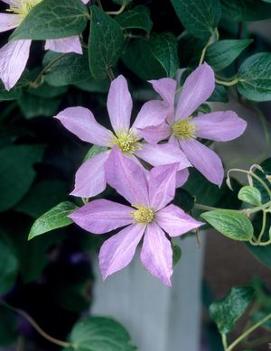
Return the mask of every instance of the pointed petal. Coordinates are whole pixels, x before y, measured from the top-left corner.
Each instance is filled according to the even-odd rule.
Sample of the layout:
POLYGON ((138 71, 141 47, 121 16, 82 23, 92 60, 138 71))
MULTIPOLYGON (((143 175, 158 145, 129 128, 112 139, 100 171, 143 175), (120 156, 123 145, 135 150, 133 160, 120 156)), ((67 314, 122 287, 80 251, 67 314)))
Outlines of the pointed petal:
POLYGON ((107 183, 117 191, 121 195, 128 201, 133 205, 149 205, 148 189, 146 176, 144 170, 135 162, 129 158, 123 155, 118 149, 114 148, 111 153, 107 161, 105 166, 106 172, 106 177, 107 183))
POLYGON ((17 41, 9 42, 4 46, 0 50, 0 77, 3 82, 6 89, 9 90, 14 87, 17 82, 21 76, 26 66, 29 56, 31 40, 19 40, 17 41))
POLYGON ((167 116, 167 109, 165 105, 162 101, 154 100, 153 101, 149 101, 143 105, 134 123, 132 128, 145 128, 151 126, 155 126, 159 125, 163 122, 164 122, 167 116))
POLYGON ((0 13, 0 33, 3 32, 8 31, 15 28, 20 24, 21 20, 20 16, 16 15, 17 14, 0 13))
POLYGON ((155 144, 156 144, 161 141, 167 139, 170 135, 170 128, 168 124, 164 122, 157 126, 152 126, 141 129, 140 127, 138 130, 138 134, 145 139, 148 143, 155 144))
POLYGON ((162 209, 156 213, 156 221, 161 228, 172 237, 178 236, 182 235, 205 224, 198 221, 193 218, 187 214, 180 208, 174 205, 170 205, 167 207, 162 209))
POLYGON ((99 200, 94 200, 75 211, 69 216, 77 225, 89 232, 96 234, 103 234, 109 232, 113 230, 130 224, 133 222, 133 218, 131 214, 133 210, 132 208, 112 201, 101 199, 97 199, 99 200))
POLYGON ((238 137, 243 134, 247 126, 247 122, 239 117, 235 112, 231 111, 224 111, 220 112, 214 112, 198 116, 192 120, 196 127, 197 132, 197 136, 201 138, 208 139, 216 141, 223 141, 221 142, 232 140, 238 137))
POLYGON ((184 154, 180 149, 180 148, 169 143, 166 144, 157 144, 153 145, 149 144, 143 144, 141 149, 136 152, 136 156, 153 166, 158 166, 176 163, 179 165, 178 170, 180 170, 192 166, 184 154))
POLYGON ((104 280, 105 279, 112 274, 126 267, 132 260, 134 256, 137 247, 143 235, 145 230, 145 226, 141 225, 130 225, 129 227, 125 228, 117 234, 112 236, 112 237, 104 242, 100 250, 99 257, 99 263, 101 272, 104 280))
POLYGON ((45 46, 45 50, 50 50, 59 53, 72 53, 83 54, 79 36, 73 36, 65 38, 57 39, 46 40, 45 46))
POLYGON ((109 146, 114 135, 107 129, 98 123, 95 119, 91 111, 86 108, 82 107, 71 107, 65 109, 54 117, 59 119, 63 126, 82 140, 96 145, 105 146, 109 146))
POLYGON ((123 132, 128 132, 130 127, 130 121, 132 109, 132 99, 130 93, 128 89, 127 80, 121 75, 112 81, 109 91, 107 102, 107 107, 112 127, 117 134, 123 132))
POLYGON ((182 170, 177 172, 176 177, 176 186, 177 188, 183 186, 185 184, 189 177, 189 171, 188 169, 184 169, 182 170))
POLYGON ((180 96, 178 100, 175 118, 176 120, 183 119, 188 117, 203 103, 210 97, 215 87, 215 78, 214 73, 212 69, 208 64, 205 63, 201 65, 189 75, 184 84, 183 89, 180 96))
POLYGON ((80 0, 85 4, 86 4, 90 2, 90 0, 80 0))
POLYGON ((169 107, 174 108, 174 103, 176 90, 177 84, 176 80, 169 78, 161 78, 163 79, 149 81, 152 85, 154 89, 168 105, 169 107))
POLYGON ((105 163, 111 151, 106 151, 108 152, 103 152, 99 154, 84 162, 76 172, 75 181, 75 187, 70 195, 86 198, 94 197, 104 191, 106 187, 105 170, 105 163))
POLYGON ((192 139, 185 141, 180 141, 181 148, 182 148, 185 154, 194 167, 200 171, 209 181, 220 186, 222 183, 224 175, 224 171, 223 166, 221 160, 216 153, 207 147, 196 140, 192 139))
POLYGON ((161 229, 156 223, 152 223, 147 226, 144 238, 143 245, 141 253, 141 260, 146 269, 153 275, 159 279, 167 286, 171 286, 171 277, 173 273, 172 262, 172 257, 173 255, 170 241, 166 238, 165 234, 161 229))
POLYGON ((156 211, 166 206, 170 202, 174 199, 176 187, 176 175, 178 164, 173 164, 169 165, 154 167, 149 173, 148 182, 149 186, 149 190, 150 206, 156 211))

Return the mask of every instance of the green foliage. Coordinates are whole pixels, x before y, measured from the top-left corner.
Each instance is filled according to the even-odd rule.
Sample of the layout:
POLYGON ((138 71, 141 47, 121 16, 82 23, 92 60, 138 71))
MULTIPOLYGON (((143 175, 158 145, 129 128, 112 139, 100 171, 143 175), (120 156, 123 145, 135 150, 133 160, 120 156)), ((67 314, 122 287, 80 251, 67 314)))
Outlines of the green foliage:
POLYGON ((221 0, 223 16, 232 21, 240 22, 243 21, 256 21, 266 19, 271 17, 271 5, 258 0, 221 0))
POLYGON ((146 33, 150 33, 151 29, 152 29, 153 23, 150 17, 150 13, 147 7, 140 5, 135 7, 130 10, 128 10, 119 15, 115 18, 120 25, 122 29, 126 30, 131 29, 139 29, 145 31, 146 33))
POLYGON ((243 201, 251 205, 257 206, 261 205, 261 195, 260 191, 256 188, 252 186, 243 186, 240 190, 238 194, 238 198, 242 201, 243 201))
POLYGON ((30 240, 36 237, 56 229, 65 227, 71 224, 72 222, 68 217, 69 214, 76 209, 76 205, 72 203, 67 201, 59 204, 51 209, 47 212, 40 216, 34 223, 30 231, 28 239, 30 240))
POLYGON ((31 10, 27 17, 23 21, 19 27, 15 30, 11 36, 12 40, 27 39, 41 40, 61 38, 79 34, 83 31, 86 25, 88 17, 88 12, 86 7, 81 0, 63 0, 59 1, 51 0, 43 0, 31 10))
POLYGON ((9 91, 6 90, 3 85, 1 81, 0 84, 0 101, 10 101, 15 100, 19 98, 21 93, 21 87, 16 87, 12 89, 9 91))
POLYGON ((69 351, 75 348, 79 351, 117 351, 121 350, 126 351, 133 351, 137 349, 133 346, 129 335, 122 325, 112 319, 108 318, 98 317, 88 317, 78 322, 74 327, 71 333, 70 337, 70 341, 73 346, 69 351))
POLYGON ((124 37, 119 23, 113 19, 96 6, 91 6, 91 12, 90 33, 88 46, 89 54, 89 65, 92 76, 96 79, 104 79, 116 64, 121 54, 124 43, 124 37))
POLYGON ((180 247, 180 246, 175 243, 172 243, 173 257, 173 265, 175 266, 180 260, 182 255, 182 251, 180 247))
POLYGON ((16 257, 13 252, 10 248, 4 241, 0 240, 0 294, 4 294, 8 292, 12 287, 14 284, 17 276, 18 268, 18 262, 16 257))
POLYGON ((25 92, 21 96, 19 100, 18 98, 18 103, 24 116, 28 119, 29 119, 41 116, 50 117, 56 113, 59 107, 61 100, 58 98, 51 98, 50 100, 46 98, 39 97, 25 92))
POLYGON ((249 287, 236 287, 231 289, 227 296, 223 299, 219 301, 212 303, 209 308, 210 313, 211 317, 215 322, 221 334, 227 334, 231 332, 239 318, 242 316, 255 297, 255 293, 253 288, 249 287))
POLYGON ((16 316, 11 312, 7 310, 7 308, 0 306, 0 346, 5 347, 9 346, 15 343, 17 338, 17 327, 16 316))
POLYGON ((252 225, 249 219, 242 213, 232 210, 216 209, 218 210, 209 211, 202 214, 200 216, 218 231, 227 237, 234 240, 244 241, 248 241, 252 238, 254 230, 252 225))

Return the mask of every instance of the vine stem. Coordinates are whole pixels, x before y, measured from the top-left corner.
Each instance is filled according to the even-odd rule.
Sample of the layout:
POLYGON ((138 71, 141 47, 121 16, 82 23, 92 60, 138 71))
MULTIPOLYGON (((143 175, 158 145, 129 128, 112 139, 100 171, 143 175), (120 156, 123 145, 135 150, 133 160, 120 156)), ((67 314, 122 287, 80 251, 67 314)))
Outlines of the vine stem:
POLYGON ((227 347, 225 351, 231 351, 239 344, 248 336, 252 333, 259 327, 263 324, 270 319, 271 319, 271 313, 265 317, 263 318, 258 322, 252 326, 248 329, 242 334, 232 343, 227 347))
POLYGON ((201 55, 199 63, 200 66, 202 64, 205 58, 208 47, 215 41, 218 40, 219 36, 218 30, 216 29, 214 33, 210 36, 207 43, 203 49, 201 55))
POLYGON ((41 328, 36 322, 33 318, 24 311, 20 309, 15 308, 4 301, 0 299, 0 304, 8 309, 13 312, 21 316, 30 323, 33 328, 45 339, 54 344, 64 348, 72 347, 72 344, 64 341, 59 340, 49 335, 43 330, 41 328))
POLYGON ((239 78, 236 78, 232 80, 228 81, 221 80, 217 78, 215 80, 217 84, 223 85, 228 87, 236 85, 240 80, 239 78))
POLYGON ((124 0, 123 1, 122 5, 118 11, 107 11, 106 13, 109 15, 120 15, 125 9, 127 5, 126 1, 124 0))
POLYGON ((225 351, 227 351, 227 346, 228 348, 227 343, 227 339, 226 334, 221 334, 222 342, 224 350, 225 351))

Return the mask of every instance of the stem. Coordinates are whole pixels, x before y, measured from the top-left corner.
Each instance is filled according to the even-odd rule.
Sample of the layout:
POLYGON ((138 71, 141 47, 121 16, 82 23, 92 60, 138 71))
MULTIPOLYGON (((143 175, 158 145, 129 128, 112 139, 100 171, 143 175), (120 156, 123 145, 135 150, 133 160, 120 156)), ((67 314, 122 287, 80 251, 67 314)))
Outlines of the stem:
POLYGON ((266 223, 267 216, 266 211, 263 211, 263 213, 262 226, 261 231, 258 237, 256 242, 259 243, 261 243, 261 240, 265 231, 266 223))
POLYGON ((228 348, 227 343, 227 339, 226 334, 221 334, 222 342, 224 350, 225 351, 227 351, 227 346, 228 348))
POLYGON ((205 58, 206 53, 208 48, 214 41, 218 40, 219 36, 219 35, 217 28, 214 33, 210 36, 207 43, 203 49, 201 55, 199 63, 200 66, 202 64, 205 58))
POLYGON ((111 67, 110 66, 107 70, 107 73, 110 80, 113 81, 115 78, 113 71, 111 67))
POLYGON ((72 347, 72 344, 57 339, 49 335, 39 327, 39 326, 31 316, 29 315, 24 311, 20 309, 15 308, 5 302, 6 301, 0 300, 0 304, 8 309, 13 312, 16 313, 21 316, 30 323, 33 328, 44 338, 50 342, 61 347, 68 348, 68 347, 72 347))
POLYGON ((236 78, 230 81, 227 81, 221 80, 217 78, 215 79, 217 80, 215 80, 217 84, 223 85, 228 87, 236 85, 240 80, 239 78, 236 78))
POLYGON ((126 1, 124 0, 123 1, 122 5, 118 11, 111 11, 105 12, 109 15, 120 15, 125 9, 127 5, 126 1))
POLYGON ((263 324, 270 319, 271 319, 271 313, 265 317, 255 324, 242 334, 231 344, 229 346, 225 351, 231 351, 242 341, 249 335, 253 332, 259 327, 263 324))

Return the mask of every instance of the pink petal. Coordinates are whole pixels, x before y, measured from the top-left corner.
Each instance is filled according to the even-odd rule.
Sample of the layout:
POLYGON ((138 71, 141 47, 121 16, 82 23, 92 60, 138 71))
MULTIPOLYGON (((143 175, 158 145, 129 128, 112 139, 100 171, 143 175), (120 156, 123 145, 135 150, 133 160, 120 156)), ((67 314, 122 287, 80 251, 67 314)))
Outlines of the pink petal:
POLYGON ((20 24, 21 20, 20 16, 16 15, 17 14, 0 13, 0 32, 3 32, 8 31, 15 28, 20 24))
POLYGON ((108 152, 103 152, 99 154, 84 162, 80 167, 76 173, 75 182, 75 187, 71 194, 72 195, 84 198, 88 198, 93 197, 99 194, 104 191, 106 187, 105 170, 105 163, 111 151, 106 151, 108 152))
POLYGON ((176 175, 178 164, 173 164, 169 165, 154 167, 149 173, 148 181, 149 187, 149 191, 150 205, 154 210, 158 210, 166 206, 170 202, 174 199, 176 187, 176 175))
POLYGON ((86 108, 82 107, 71 107, 65 109, 54 117, 60 120, 64 127, 74 134, 82 140, 93 144, 103 146, 107 146, 111 145, 111 141, 113 138, 113 134, 107 129, 98 123, 95 119, 91 111, 86 108))
POLYGON ((149 81, 152 85, 154 89, 168 105, 173 111, 174 108, 174 103, 176 90, 177 84, 176 80, 169 78, 161 78, 163 79, 149 81))
POLYGON ((17 82, 21 76, 26 66, 29 56, 31 40, 19 40, 17 41, 9 42, 4 46, 0 50, 0 77, 3 82, 6 89, 9 90, 14 87, 17 82))
POLYGON ((49 50, 60 53, 72 53, 83 54, 83 53, 79 36, 72 36, 70 37, 58 39, 46 40, 45 46, 45 50, 49 50))
POLYGON ((170 134, 170 128, 168 124, 164 122, 157 126, 152 126, 144 128, 143 129, 139 128, 138 131, 139 135, 144 138, 147 142, 152 144, 156 144, 159 142, 168 138, 170 134))
POLYGON ((179 236, 197 228, 205 224, 194 219, 183 211, 183 210, 178 207, 174 205, 170 205, 167 207, 162 209, 156 213, 156 221, 161 228, 172 237, 179 236))
POLYGON ((188 179, 189 177, 189 173, 188 169, 184 169, 182 170, 177 172, 176 177, 176 187, 180 187, 184 185, 188 179))
POLYGON ((180 170, 192 166, 184 154, 180 149, 180 148, 169 143, 166 144, 158 144, 154 145, 148 144, 143 144, 141 149, 136 152, 136 156, 154 166, 158 166, 176 163, 179 165, 178 170, 180 170))
POLYGON ((104 242, 100 250, 99 257, 99 263, 101 272, 104 280, 110 275, 126 267, 131 261, 134 256, 137 247, 143 235, 145 230, 145 226, 141 225, 130 225, 129 227, 125 228, 117 234, 112 236, 112 237, 104 242))
POLYGON ((198 169, 198 171, 202 173, 209 181, 220 186, 222 183, 224 175, 224 171, 223 166, 221 160, 216 153, 201 143, 194 139, 191 139, 186 141, 180 141, 181 148, 182 148, 185 154, 194 167, 198 169))
POLYGON ((176 112, 175 117, 176 120, 183 119, 188 117, 203 103, 210 97, 215 87, 215 78, 214 73, 212 69, 208 64, 205 63, 201 65, 189 75, 184 84, 183 89, 180 96, 178 100, 176 112))
POLYGON ((145 128, 147 127, 160 125, 166 119, 167 115, 167 109, 165 105, 162 101, 154 100, 153 101, 149 101, 143 105, 134 123, 132 128, 145 128))
POLYGON ((131 214, 133 210, 132 208, 112 201, 101 199, 97 199, 99 200, 94 200, 75 211, 69 216, 76 224, 87 231, 96 234, 103 234, 109 232, 113 230, 130 224, 133 222, 133 218, 131 214))
POLYGON ((105 166, 106 172, 106 177, 107 183, 117 191, 121 195, 128 201, 133 205, 149 205, 148 190, 147 181, 145 173, 142 167, 137 164, 136 162, 125 156, 118 149, 114 148, 111 153, 107 161, 105 166))
POLYGON ((172 262, 172 257, 173 255, 170 241, 166 238, 165 234, 161 229, 156 223, 152 223, 147 226, 144 238, 143 245, 141 253, 141 260, 146 269, 153 275, 158 278, 167 286, 171 286, 171 277, 173 273, 172 262))
POLYGON ((216 141, 223 141, 221 142, 232 140, 238 137, 243 134, 247 126, 247 122, 240 118, 234 111, 230 111, 220 112, 214 112, 202 115, 199 116, 193 119, 193 123, 194 123, 197 129, 197 136, 199 137, 216 141))
POLYGON ((107 102, 107 107, 112 127, 116 133, 116 134, 124 132, 128 132, 130 125, 130 121, 132 109, 132 99, 128 89, 127 80, 121 75, 112 81, 109 91, 107 102))

